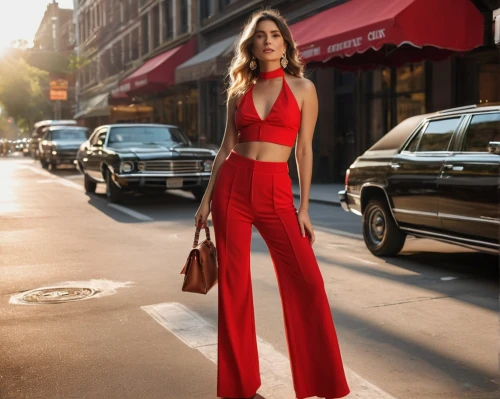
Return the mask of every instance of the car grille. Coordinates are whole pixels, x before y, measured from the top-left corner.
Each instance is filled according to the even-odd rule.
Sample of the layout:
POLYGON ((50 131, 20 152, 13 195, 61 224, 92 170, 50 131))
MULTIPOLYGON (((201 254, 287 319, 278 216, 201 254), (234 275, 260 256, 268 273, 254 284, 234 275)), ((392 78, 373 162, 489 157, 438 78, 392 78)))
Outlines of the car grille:
POLYGON ((76 160, 77 150, 59 150, 58 153, 58 158, 62 160, 76 160))
POLYGON ((146 161, 144 171, 147 172, 170 172, 182 174, 183 173, 195 173, 200 172, 202 168, 201 161, 184 161, 180 160, 176 161, 158 160, 154 160, 152 161, 146 161))

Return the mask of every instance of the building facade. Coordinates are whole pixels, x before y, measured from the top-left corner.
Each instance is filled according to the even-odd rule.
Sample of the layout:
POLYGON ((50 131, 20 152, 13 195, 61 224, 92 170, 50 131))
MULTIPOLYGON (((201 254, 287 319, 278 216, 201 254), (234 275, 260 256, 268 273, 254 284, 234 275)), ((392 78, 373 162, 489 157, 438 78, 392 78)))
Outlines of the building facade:
MULTIPOLYGON (((73 10, 59 8, 59 4, 54 0, 48 5, 34 38, 33 46, 30 50, 30 60, 43 69, 47 69, 51 75, 51 79, 62 78, 68 82, 66 93, 67 100, 54 100, 54 118, 69 119, 73 117, 75 106, 75 80, 71 73, 60 71, 65 67, 64 63, 70 55, 74 53, 76 41, 75 34, 75 27, 73 21, 73 10)), ((49 87, 44 94, 50 99, 49 87)))
POLYGON ((39 51, 44 51, 53 52, 64 55, 69 55, 73 52, 75 44, 73 17, 73 10, 69 9, 60 9, 58 4, 55 0, 48 5, 38 29, 35 35, 33 49, 39 51))
POLYGON ((103 123, 122 121, 153 121, 158 119, 152 106, 148 105, 150 101, 143 96, 126 96, 117 91, 120 80, 130 74, 152 57, 187 41, 192 35, 193 4, 192 0, 75 0, 74 17, 77 25, 78 55, 81 65, 78 75, 77 101, 79 106, 75 116, 81 123, 94 127, 103 123))
POLYGON ((473 104, 500 102, 500 54, 493 42, 493 13, 496 1, 482 0, 470 1, 484 17, 483 34, 483 45, 466 52, 450 52, 443 60, 435 61, 425 58, 417 62, 406 61, 400 66, 379 66, 353 72, 341 67, 313 64, 309 65, 310 78, 316 83, 320 105, 315 142, 314 179, 319 182, 344 182, 346 170, 355 159, 391 129, 407 117, 449 108, 473 104))
MULTIPOLYGON (((267 6, 278 9, 287 20, 293 32, 302 32, 294 27, 314 18, 326 33, 335 28, 330 19, 338 11, 367 5, 364 0, 80 0, 74 14, 78 25, 79 55, 89 61, 81 70, 79 81, 80 116, 91 126, 109 121, 149 121, 179 125, 196 145, 218 148, 222 140, 226 121, 226 74, 238 35, 252 12, 267 6)), ((372 54, 379 58, 367 68, 363 54, 352 57, 341 52, 320 62, 311 62, 305 57, 307 77, 316 84, 320 109, 313 143, 314 155, 313 180, 319 182, 342 182, 346 170, 355 158, 402 120, 414 115, 467 104, 500 101, 499 53, 493 41, 493 16, 496 0, 459 0, 483 14, 484 24, 476 25, 484 31, 482 45, 469 51, 455 51, 444 48, 438 59, 421 55, 417 46, 411 57, 401 58, 397 65, 385 64, 395 49, 389 45, 372 54), (339 59, 352 61, 349 65, 337 63, 339 59)), ((293 36, 300 46, 309 30, 293 36)), ((415 6, 430 5, 428 0, 414 0, 415 6)), ((296 174, 295 161, 291 158, 290 165, 292 175, 296 174)), ((448 29, 453 30, 453 21, 445 21, 448 29)), ((362 20, 365 13, 352 13, 362 20)), ((336 51, 344 45, 336 44, 331 51, 336 51)), ((311 55, 316 49, 305 50, 311 55)), ((372 37, 385 35, 382 31, 372 37)))

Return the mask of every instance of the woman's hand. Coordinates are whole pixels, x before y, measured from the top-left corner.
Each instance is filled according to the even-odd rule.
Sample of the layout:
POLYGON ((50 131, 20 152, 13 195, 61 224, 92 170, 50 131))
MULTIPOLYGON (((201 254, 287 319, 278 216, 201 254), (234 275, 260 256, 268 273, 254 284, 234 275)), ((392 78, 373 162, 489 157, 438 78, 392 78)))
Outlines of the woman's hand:
POLYGON ((207 201, 203 200, 200 205, 196 213, 194 218, 195 220, 195 226, 200 228, 201 229, 205 228, 207 221, 209 215, 211 211, 211 207, 209 201, 207 201))
POLYGON ((315 240, 315 236, 311 221, 310 220, 308 213, 308 211, 299 209, 297 216, 298 221, 302 237, 305 237, 306 233, 308 236, 310 241, 310 245, 314 245, 313 244, 315 240))

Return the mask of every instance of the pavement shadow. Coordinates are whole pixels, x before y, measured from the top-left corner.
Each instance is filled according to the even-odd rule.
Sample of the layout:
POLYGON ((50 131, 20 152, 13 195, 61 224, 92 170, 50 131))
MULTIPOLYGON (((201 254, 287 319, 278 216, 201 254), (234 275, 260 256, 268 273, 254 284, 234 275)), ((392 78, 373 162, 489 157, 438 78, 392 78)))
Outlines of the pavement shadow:
POLYGON ((91 194, 87 193, 88 200, 88 204, 92 206, 107 216, 118 222, 130 224, 140 223, 163 222, 167 221, 172 222, 176 222, 184 224, 188 221, 194 220, 194 216, 199 205, 199 203, 193 199, 170 194, 150 196, 138 194, 134 195, 130 194, 125 196, 124 201, 116 205, 143 214, 153 220, 141 220, 118 210, 111 206, 106 198, 105 194, 95 193, 91 194))
MULTIPOLYGON (((408 359, 419 359, 436 369, 441 373, 449 377, 450 381, 454 381, 457 387, 461 388, 464 397, 481 399, 494 398, 490 394, 494 395, 500 389, 500 379, 497 373, 488 373, 483 370, 479 370, 472 364, 460 359, 460 352, 456 352, 456 356, 448 355, 443 352, 439 352, 412 339, 400 336, 389 326, 385 328, 375 324, 365 319, 361 319, 341 310, 331 307, 332 313, 335 319, 335 324, 350 332, 346 335, 355 335, 359 337, 358 342, 366 342, 366 348, 382 344, 392 349, 381 355, 387 358, 395 357, 394 362, 388 359, 387 363, 399 364, 403 356, 408 359)), ((416 366, 415 362, 411 362, 416 376, 420 374, 419 369, 415 370, 416 366)))
MULTIPOLYGON (((384 356, 386 364, 406 364, 415 375, 423 375, 417 368, 417 363, 413 360, 418 359, 425 363, 422 367, 436 369, 439 375, 449 376, 450 386, 457 385, 463 392, 460 398, 494 399, 500 387, 500 377, 495 373, 489 373, 479 369, 475 365, 460 359, 460 350, 453 355, 418 342, 410 337, 403 337, 389 325, 376 324, 368 319, 357 316, 330 305, 330 309, 337 329, 341 335, 340 344, 343 340, 350 341, 352 345, 359 345, 359 342, 364 342, 364 347, 359 350, 368 350, 380 345, 388 349, 383 353, 373 356, 384 356)), ((258 280, 259 290, 268 284, 274 290, 276 285, 273 281, 258 280)), ((348 364, 348 358, 343 359, 348 364)))
POLYGON ((383 258, 386 263, 391 264, 410 271, 417 271, 422 266, 433 268, 452 273, 462 273, 486 280, 494 280, 498 281, 499 275, 499 260, 498 256, 486 253, 478 252, 436 252, 426 251, 410 252, 404 251, 399 256, 383 258))
MULTIPOLYGON (((445 282, 436 277, 432 277, 422 274, 422 268, 428 268, 433 266, 426 263, 419 264, 418 260, 413 259, 412 261, 404 260, 399 262, 395 260, 400 258, 391 258, 394 265, 417 273, 409 276, 407 275, 394 274, 382 270, 378 267, 365 266, 349 262, 349 263, 331 259, 321 255, 317 255, 316 258, 322 264, 335 266, 372 276, 377 278, 389 280, 397 283, 414 287, 426 288, 426 290, 435 292, 443 296, 453 297, 457 300, 485 309, 498 312, 498 303, 487 299, 493 296, 497 292, 493 286, 494 282, 491 285, 491 294, 485 293, 483 287, 471 287, 471 280, 477 280, 476 276, 470 274, 473 271, 469 264, 469 269, 470 278, 466 276, 459 277, 455 280, 445 282), (475 295, 468 295, 473 291, 475 295), (406 267, 403 265, 408 262, 406 267)), ((442 259, 444 255, 457 255, 459 254, 435 254, 442 259)))
POLYGON ((57 167, 57 169, 53 169, 50 167, 47 169, 43 169, 50 173, 60 177, 66 177, 69 175, 79 175, 83 176, 74 166, 70 165, 62 165, 57 167))

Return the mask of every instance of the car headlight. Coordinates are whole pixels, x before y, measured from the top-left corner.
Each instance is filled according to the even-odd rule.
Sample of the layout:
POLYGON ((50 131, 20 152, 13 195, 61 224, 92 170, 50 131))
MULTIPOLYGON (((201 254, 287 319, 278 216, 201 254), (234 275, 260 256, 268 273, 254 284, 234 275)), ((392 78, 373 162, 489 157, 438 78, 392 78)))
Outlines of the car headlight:
POLYGON ((52 155, 57 155, 57 151, 52 151, 52 155))
POLYGON ((145 162, 139 162, 137 168, 138 166, 138 170, 141 171, 145 170, 146 166, 145 162))
POLYGON ((130 172, 134 169, 134 165, 132 162, 128 161, 124 162, 122 162, 120 166, 120 170, 123 172, 130 172))
POLYGON ((205 160, 203 163, 203 170, 206 171, 211 171, 212 169, 213 164, 213 160, 205 160))

